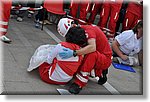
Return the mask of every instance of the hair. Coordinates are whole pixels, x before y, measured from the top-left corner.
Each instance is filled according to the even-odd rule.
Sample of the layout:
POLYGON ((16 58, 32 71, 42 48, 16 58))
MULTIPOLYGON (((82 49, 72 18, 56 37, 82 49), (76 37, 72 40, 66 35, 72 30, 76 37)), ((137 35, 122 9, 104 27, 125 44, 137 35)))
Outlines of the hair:
POLYGON ((87 39, 85 34, 85 30, 83 28, 79 27, 72 27, 72 29, 71 27, 65 37, 66 38, 66 42, 68 42, 76 44, 82 47, 86 46, 87 44, 87 39))
POLYGON ((134 33, 137 33, 138 32, 137 29, 142 28, 143 28, 143 21, 139 21, 134 27, 133 29, 132 29, 134 33))

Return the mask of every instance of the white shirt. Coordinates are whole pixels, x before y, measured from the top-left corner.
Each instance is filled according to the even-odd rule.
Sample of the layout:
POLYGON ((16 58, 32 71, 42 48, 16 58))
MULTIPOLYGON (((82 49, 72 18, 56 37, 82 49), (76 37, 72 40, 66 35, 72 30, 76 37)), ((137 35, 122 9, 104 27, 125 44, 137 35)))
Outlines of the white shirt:
POLYGON ((121 51, 127 55, 133 55, 138 53, 142 48, 142 37, 138 39, 137 40, 137 35, 135 34, 134 33, 132 30, 127 30, 123 32, 119 35, 114 38, 118 41, 118 43, 121 45, 119 47, 121 51))

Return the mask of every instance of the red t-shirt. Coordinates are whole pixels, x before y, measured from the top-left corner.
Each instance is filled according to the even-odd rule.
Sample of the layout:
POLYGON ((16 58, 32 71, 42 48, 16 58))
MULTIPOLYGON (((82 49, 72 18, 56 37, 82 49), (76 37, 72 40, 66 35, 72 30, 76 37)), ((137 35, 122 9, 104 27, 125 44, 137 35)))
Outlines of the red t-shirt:
POLYGON ((107 38, 100 28, 96 26, 88 25, 82 25, 81 28, 83 28, 85 31, 88 37, 88 39, 92 38, 96 39, 96 50, 100 52, 100 53, 110 57, 112 56, 112 51, 107 39, 107 38))

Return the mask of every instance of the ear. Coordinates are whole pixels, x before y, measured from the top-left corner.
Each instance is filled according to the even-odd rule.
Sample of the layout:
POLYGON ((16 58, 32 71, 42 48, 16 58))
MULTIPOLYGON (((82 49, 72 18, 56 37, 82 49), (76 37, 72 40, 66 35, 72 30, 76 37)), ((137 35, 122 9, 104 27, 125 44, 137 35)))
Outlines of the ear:
POLYGON ((76 24, 72 24, 72 27, 77 27, 77 25, 76 24))

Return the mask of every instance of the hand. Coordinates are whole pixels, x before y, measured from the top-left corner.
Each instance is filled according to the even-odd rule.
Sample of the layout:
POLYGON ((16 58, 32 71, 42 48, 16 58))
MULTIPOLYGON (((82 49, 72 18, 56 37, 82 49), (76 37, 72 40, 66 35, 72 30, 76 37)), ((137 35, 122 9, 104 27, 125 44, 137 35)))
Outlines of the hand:
POLYGON ((63 59, 65 59, 69 58, 73 56, 73 50, 72 50, 68 48, 65 48, 64 46, 63 51, 59 52, 59 56, 63 59))
POLYGON ((128 57, 127 55, 123 55, 122 54, 121 59, 125 61, 126 59, 127 61, 128 57))

